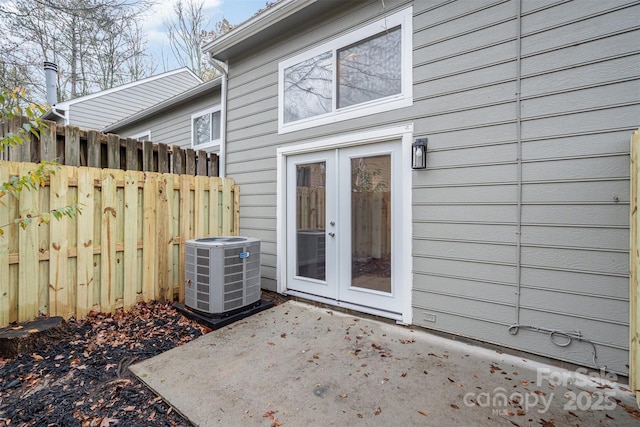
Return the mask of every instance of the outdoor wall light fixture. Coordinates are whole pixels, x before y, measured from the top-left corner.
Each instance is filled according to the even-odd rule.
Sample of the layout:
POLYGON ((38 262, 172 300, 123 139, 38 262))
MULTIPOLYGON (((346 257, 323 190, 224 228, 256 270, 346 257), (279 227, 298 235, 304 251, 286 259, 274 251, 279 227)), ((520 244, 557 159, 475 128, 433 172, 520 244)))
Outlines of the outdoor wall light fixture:
POLYGON ((417 138, 412 145, 412 169, 426 169, 426 156, 427 144, 428 138, 417 138))

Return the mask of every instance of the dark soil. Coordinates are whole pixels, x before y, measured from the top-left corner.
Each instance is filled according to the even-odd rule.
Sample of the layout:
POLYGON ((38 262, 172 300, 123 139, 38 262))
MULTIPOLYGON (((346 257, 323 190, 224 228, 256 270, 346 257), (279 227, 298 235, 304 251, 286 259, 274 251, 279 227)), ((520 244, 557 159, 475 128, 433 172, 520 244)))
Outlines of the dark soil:
POLYGON ((13 359, 0 359, 0 426, 114 426, 186 426, 190 424, 133 376, 127 369, 129 365, 188 342, 209 331, 179 314, 167 303, 148 303, 138 305, 127 313, 106 314, 92 313, 85 321, 70 321, 66 337, 29 354, 21 354, 13 359))

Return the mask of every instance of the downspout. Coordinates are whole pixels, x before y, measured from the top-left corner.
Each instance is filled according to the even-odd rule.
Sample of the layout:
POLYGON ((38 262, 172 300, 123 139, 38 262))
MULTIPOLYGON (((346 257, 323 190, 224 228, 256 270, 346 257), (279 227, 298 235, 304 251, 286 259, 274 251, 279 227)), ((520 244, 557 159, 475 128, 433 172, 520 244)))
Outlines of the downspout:
POLYGON ((516 236, 516 293, 515 316, 515 325, 520 324, 521 289, 522 281, 521 262, 522 264, 522 251, 521 247, 522 239, 522 197, 523 199, 522 172, 523 168, 522 161, 522 134, 521 79, 522 75, 521 58, 522 48, 521 43, 522 35, 521 15, 522 9, 522 0, 517 0, 517 32, 516 55, 516 126, 517 148, 517 213, 516 236))
POLYGON ((219 177, 224 178, 226 174, 226 140, 227 104, 228 64, 220 62, 214 59, 212 55, 209 52, 208 59, 209 63, 218 71, 221 73, 221 141, 220 146, 219 169, 219 177))

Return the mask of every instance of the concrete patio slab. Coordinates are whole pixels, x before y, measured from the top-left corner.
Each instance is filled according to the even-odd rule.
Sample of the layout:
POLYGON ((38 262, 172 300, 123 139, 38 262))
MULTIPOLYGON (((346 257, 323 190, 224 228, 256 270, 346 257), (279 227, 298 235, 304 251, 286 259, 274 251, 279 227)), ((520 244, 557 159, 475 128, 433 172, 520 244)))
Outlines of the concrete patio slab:
MULTIPOLYGON (((632 394, 624 385, 609 381, 589 381, 586 376, 518 357, 432 335, 425 331, 354 316, 294 301, 287 302, 208 334, 184 345, 130 367, 132 372, 192 423, 198 426, 282 425, 287 426, 491 426, 500 425, 569 426, 637 426, 640 422, 632 394)), ((591 376, 605 376, 594 371, 591 376)))

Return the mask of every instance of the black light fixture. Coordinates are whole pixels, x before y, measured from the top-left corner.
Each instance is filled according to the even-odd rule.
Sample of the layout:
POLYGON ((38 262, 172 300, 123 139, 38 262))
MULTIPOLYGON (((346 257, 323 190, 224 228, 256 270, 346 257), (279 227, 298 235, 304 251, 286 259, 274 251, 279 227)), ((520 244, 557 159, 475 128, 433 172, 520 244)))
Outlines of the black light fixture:
POLYGON ((428 138, 417 138, 412 145, 412 169, 426 169, 426 158, 427 144, 428 138))

